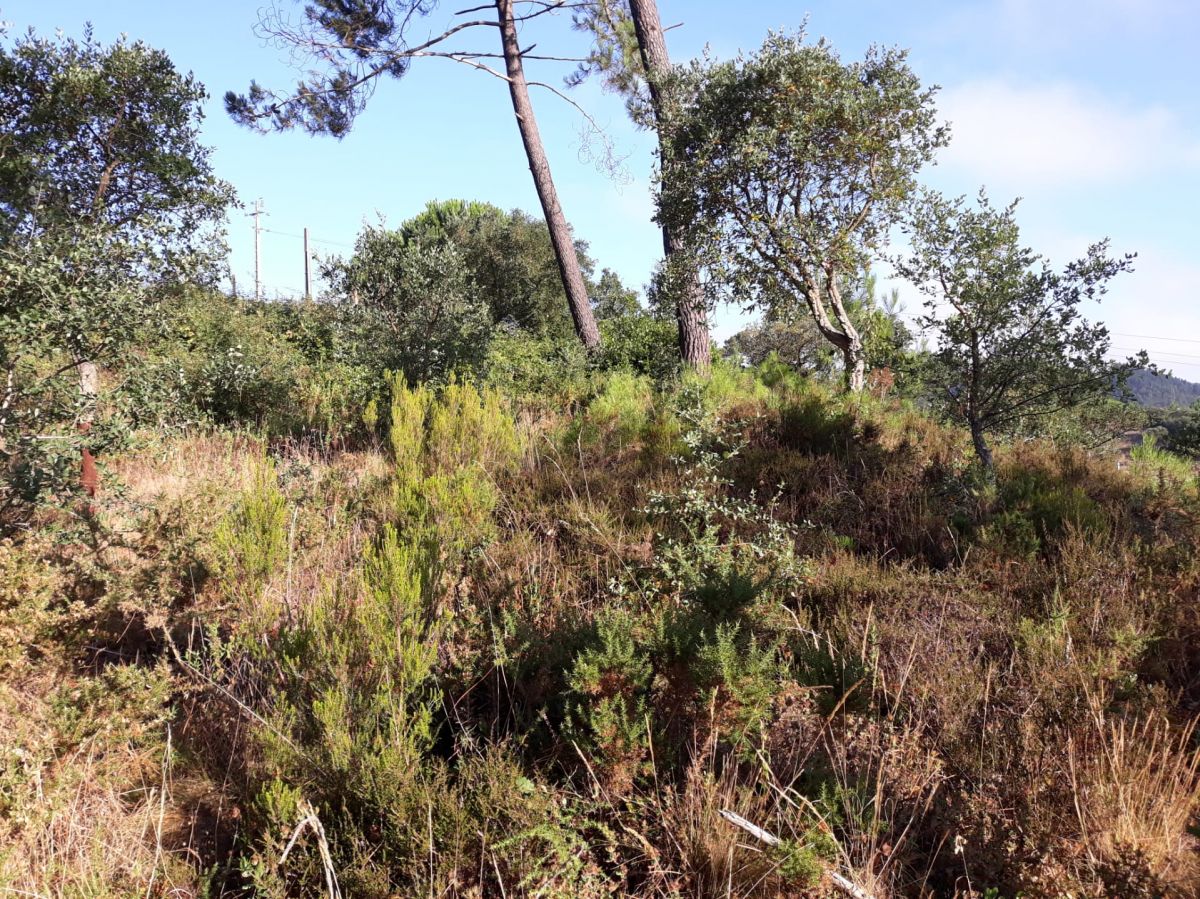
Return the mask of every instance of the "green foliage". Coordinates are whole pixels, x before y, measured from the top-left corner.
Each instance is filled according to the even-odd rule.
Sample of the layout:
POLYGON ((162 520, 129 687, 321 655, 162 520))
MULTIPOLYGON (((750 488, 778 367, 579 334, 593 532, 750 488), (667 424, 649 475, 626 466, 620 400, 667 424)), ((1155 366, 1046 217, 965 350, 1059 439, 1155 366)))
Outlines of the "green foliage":
POLYGON ((610 434, 621 444, 627 444, 640 436, 647 426, 654 406, 653 385, 647 377, 623 370, 618 370, 610 373, 602 379, 599 391, 589 404, 581 422, 584 432, 593 438, 599 434, 610 434))
POLYGON ((625 369, 647 376, 658 382, 664 382, 677 374, 680 366, 676 337, 677 326, 673 321, 638 310, 628 313, 600 319, 603 342, 597 361, 601 367, 612 370, 625 369))
POLYGON ((843 295, 846 279, 863 270, 902 214, 915 184, 916 173, 947 140, 947 129, 936 124, 932 90, 922 88, 901 51, 872 48, 861 63, 844 64, 826 41, 806 45, 801 38, 772 33, 757 52, 725 63, 698 62, 678 75, 679 106, 667 119, 658 217, 694 251, 696 262, 710 270, 709 288, 769 309, 803 298, 822 335, 845 357, 845 373, 857 390, 865 361, 863 340, 843 295))
POLYGON ((912 257, 899 263, 900 271, 929 296, 927 314, 920 323, 936 335, 935 368, 926 375, 937 390, 932 399, 945 411, 969 426, 980 462, 990 470, 993 459, 985 435, 1102 398, 1121 385, 1137 362, 1115 363, 1107 358, 1111 340, 1105 326, 1090 324, 1079 316, 1079 304, 1103 296, 1108 280, 1131 267, 1132 257, 1109 258, 1107 241, 1093 245, 1086 256, 1056 273, 1044 259, 1021 245, 1014 204, 1002 210, 993 209, 981 191, 978 211, 968 208, 962 198, 950 201, 930 193, 923 198, 910 228, 912 257))
POLYGON ((0 365, 5 373, 4 414, 0 418, 0 454, 5 474, 0 489, 0 510, 54 496, 62 498, 76 490, 77 477, 72 477, 71 460, 78 460, 80 446, 85 443, 97 453, 121 446, 128 437, 132 422, 121 413, 118 391, 100 397, 94 361, 112 357, 128 346, 135 329, 145 318, 157 316, 160 303, 134 273, 143 260, 139 251, 125 242, 115 242, 111 232, 91 225, 56 225, 54 229, 25 240, 9 240, 0 245, 0 365), (79 428, 89 422, 92 432, 84 439, 79 428))
POLYGON ((75 491, 69 460, 85 445, 97 454, 120 446, 142 412, 129 403, 139 392, 105 387, 95 365, 115 363, 163 317, 161 297, 168 283, 211 276, 222 243, 219 225, 232 191, 210 173, 209 151, 196 142, 203 90, 192 78, 179 75, 166 55, 136 42, 103 47, 92 39, 48 41, 29 34, 0 50, 0 322, 0 364, 6 384, 0 430, 3 483, 0 487, 0 513, 52 496, 61 499, 75 491))
POLYGON ((1166 432, 1164 442, 1165 448, 1174 453, 1195 459, 1200 459, 1200 399, 1187 408, 1158 414, 1153 419, 1158 427, 1162 427, 1166 432))
POLYGON ((559 409, 571 406, 588 388, 589 361, 583 348, 577 339, 533 335, 517 329, 499 328, 492 339, 486 364, 486 382, 501 392, 531 407, 544 403, 548 409, 559 409))
MULTIPOLYGON (((507 212, 487 203, 450 200, 429 202, 424 211, 402 223, 394 234, 408 244, 452 248, 461 260, 477 298, 486 304, 492 324, 505 324, 538 335, 566 338, 574 335, 558 265, 546 223, 517 209, 507 212)), ((590 290, 599 314, 605 308, 620 307, 628 295, 615 274, 606 269, 597 285, 590 290)), ((575 241, 576 258, 586 279, 590 277, 594 264, 583 241, 575 241)))
POLYGON ((413 813, 425 799, 424 763, 435 738, 434 717, 441 695, 432 675, 436 654, 436 590, 439 579, 437 552, 426 536, 401 538, 394 528, 386 527, 380 538, 365 550, 360 584, 326 585, 301 607, 297 623, 282 633, 274 656, 280 672, 269 729, 262 734, 270 765, 279 775, 265 785, 259 799, 269 826, 283 825, 299 794, 303 794, 337 817, 326 822, 342 854, 353 854, 356 836, 375 828, 388 854, 411 859, 421 839, 413 813))
POLYGON ((56 596, 59 586, 59 577, 53 566, 21 550, 10 540, 0 541, 0 674, 18 672, 28 667, 33 659, 46 655, 48 642, 54 639, 61 621, 56 609, 56 596))
POLYGON ((1200 401, 1200 385, 1160 371, 1138 370, 1131 374, 1127 386, 1130 392, 1138 403, 1144 406, 1157 409, 1168 409, 1174 407, 1186 408, 1200 401))
POLYGON ((497 391, 453 379, 439 391, 424 385, 410 388, 400 375, 391 377, 390 441, 395 462, 395 508, 399 523, 406 527, 432 530, 446 554, 468 551, 491 535, 491 515, 498 498, 493 478, 515 466, 521 452, 521 444, 505 400, 497 391))
MULTIPOLYGON (((698 390, 700 405, 704 413, 710 416, 737 414, 740 407, 749 407, 766 400, 769 394, 764 385, 755 377, 753 372, 743 369, 730 360, 722 358, 716 358, 706 379, 690 372, 685 375, 685 405, 693 401, 686 397, 687 390, 698 390)), ((693 425, 698 420, 692 419, 693 425)))
MULTIPOLYGON (((821 335, 810 315, 806 312, 799 315, 773 315, 734 334, 725 344, 725 351, 735 358, 741 358, 751 365, 761 367, 767 365, 770 370, 782 373, 782 369, 790 369, 807 374, 828 375, 834 371, 834 359, 830 346, 821 335)), ((763 382, 773 387, 782 377, 771 377, 763 382)))
POLYGON ((649 750, 647 693, 652 675, 647 640, 636 638, 636 621, 627 611, 615 608, 604 611, 597 619, 592 644, 576 655, 568 676, 568 685, 573 695, 568 710, 568 727, 573 738, 582 742, 608 769, 609 777, 616 787, 627 789, 635 776, 645 773, 649 750))
POLYGON ((250 486, 241 496, 234 510, 219 523, 214 536, 219 562, 228 569, 231 579, 251 595, 286 562, 288 550, 288 508, 286 499, 280 489, 274 461, 265 457, 254 469, 250 486))
POLYGON ((0 51, 0 175, 0 244, 27 240, 62 226, 92 225, 109 232, 117 243, 135 243, 161 266, 197 271, 192 264, 201 257, 212 263, 221 246, 219 226, 233 190, 213 176, 209 149, 197 143, 206 91, 191 75, 181 75, 164 52, 122 39, 108 48, 95 41, 88 30, 81 41, 61 38, 56 42, 28 33, 0 51))
POLYGON ((784 840, 772 850, 780 874, 790 883, 803 888, 815 888, 820 884, 827 870, 838 858, 838 846, 830 834, 819 823, 814 825, 799 839, 784 840))
POLYGON ((406 239, 403 233, 369 226, 359 235, 353 256, 348 260, 328 260, 323 273, 344 305, 341 326, 355 362, 377 372, 402 371, 413 382, 446 380, 453 371, 475 372, 486 356, 490 325, 488 309, 478 292, 460 251, 451 244, 406 239))
POLYGON ((730 444, 706 407, 705 386, 693 385, 682 390, 678 415, 686 425, 682 439, 689 454, 677 460, 680 471, 680 487, 672 492, 651 492, 646 511, 667 526, 658 536, 656 551, 657 577, 719 621, 728 618, 767 592, 785 596, 805 579, 806 565, 795 553, 795 528, 779 521, 751 497, 745 500, 728 495, 731 482, 723 470, 741 449, 730 444))
POLYGON ((1153 434, 1145 434, 1141 443, 1130 452, 1134 470, 1153 483, 1161 490, 1170 490, 1182 485, 1195 485, 1200 478, 1195 461, 1161 448, 1153 434))
POLYGON ((761 645, 753 636, 745 637, 738 622, 720 622, 699 647, 694 667, 697 683, 703 688, 720 691, 731 708, 727 736, 737 747, 757 748, 764 734, 772 704, 783 679, 783 669, 775 647, 761 645))
POLYGON ((632 121, 646 128, 653 122, 653 111, 635 29, 626 3, 613 0, 596 0, 579 6, 572 15, 574 29, 590 36, 591 40, 587 57, 567 79, 568 86, 579 86, 593 76, 601 77, 604 88, 623 96, 632 121))

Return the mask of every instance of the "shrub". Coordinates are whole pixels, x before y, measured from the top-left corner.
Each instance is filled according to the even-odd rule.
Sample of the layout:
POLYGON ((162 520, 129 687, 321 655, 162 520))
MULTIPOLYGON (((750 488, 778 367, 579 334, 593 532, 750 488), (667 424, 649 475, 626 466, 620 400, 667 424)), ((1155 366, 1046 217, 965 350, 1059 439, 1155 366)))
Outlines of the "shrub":
POLYGON ((1147 434, 1140 445, 1133 448, 1131 455, 1134 472, 1161 489, 1169 489, 1175 486, 1189 486, 1197 483, 1197 467, 1195 462, 1160 447, 1153 435, 1147 434))
POLYGON ((622 370, 617 370, 601 376, 597 392, 588 405, 586 411, 579 421, 580 432, 591 442, 597 440, 602 435, 609 435, 621 446, 631 443, 639 437, 648 425, 654 405, 654 396, 652 382, 645 376, 622 370))
POLYGON ((424 385, 409 388, 401 375, 392 378, 389 434, 395 465, 395 508, 399 523, 406 528, 431 528, 451 556, 475 547, 491 533, 490 518, 498 498, 493 478, 515 466, 522 448, 507 406, 498 392, 453 379, 438 392, 424 385))
POLYGON ((568 718, 570 731, 602 764, 601 772, 608 787, 621 795, 628 792, 637 776, 644 773, 649 754, 646 699, 652 673, 646 641, 635 636, 635 620, 626 610, 610 609, 601 614, 596 621, 593 642, 575 657, 567 680, 573 695, 568 718))
POLYGON ((635 312, 604 320, 600 324, 603 341, 598 361, 602 368, 612 370, 627 370, 661 383, 675 376, 681 367, 677 342, 677 324, 672 320, 641 312, 635 312))
POLYGON ((287 502, 279 487, 274 460, 263 458, 254 468, 250 485, 240 498, 234 510, 221 521, 214 536, 219 561, 228 571, 240 592, 252 592, 259 589, 286 559, 288 550, 288 527, 287 502))
POLYGON ((589 366, 586 354, 576 337, 537 336, 525 331, 500 327, 495 332, 484 367, 486 384, 523 403, 557 411, 572 405, 587 391, 589 366))
MULTIPOLYGON (((271 702, 270 726, 259 733, 265 748, 267 769, 278 773, 259 792, 268 847, 281 848, 269 831, 295 824, 296 803, 301 795, 312 799, 327 817, 325 824, 343 864, 355 861, 355 853, 369 834, 402 871, 425 845, 418 810, 432 786, 423 764, 434 742, 434 715, 441 698, 432 674, 436 655, 436 591, 439 580, 437 555, 427 536, 401 538, 390 526, 364 553, 361 582, 328 585, 300 609, 297 625, 282 632, 269 662, 279 668, 271 702)), ((265 865, 268 872, 279 864, 277 855, 265 865)))

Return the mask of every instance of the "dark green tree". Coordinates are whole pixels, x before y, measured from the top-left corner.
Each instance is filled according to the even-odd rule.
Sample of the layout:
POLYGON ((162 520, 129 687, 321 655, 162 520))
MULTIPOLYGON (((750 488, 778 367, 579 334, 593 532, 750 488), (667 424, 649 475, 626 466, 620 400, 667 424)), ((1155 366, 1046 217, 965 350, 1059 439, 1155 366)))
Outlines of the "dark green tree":
POLYGON ((610 269, 604 268, 599 279, 590 290, 593 301, 593 305, 597 318, 603 322, 627 316, 643 314, 643 310, 636 291, 626 287, 617 274, 610 269))
POLYGON ((1099 300, 1113 277, 1132 268, 1133 256, 1111 257, 1106 240, 1093 245, 1084 257, 1055 272, 1044 258, 1021 245, 1014 204, 995 210, 981 191, 976 209, 960 198, 951 201, 931 192, 923 197, 908 228, 912 254, 897 261, 898 270, 928 296, 927 311, 919 323, 934 336, 933 371, 927 375, 938 388, 937 400, 968 427, 978 459, 987 470, 994 466, 987 435, 1007 430, 1082 404, 1105 399, 1122 384, 1134 368, 1145 364, 1145 356, 1120 362, 1109 359, 1110 337, 1106 327, 1083 320, 1078 307, 1086 300, 1099 300))
POLYGON ((343 299, 339 330, 349 345, 355 362, 381 375, 384 371, 403 371, 411 383, 442 380, 455 371, 474 371, 485 359, 491 325, 488 306, 476 288, 462 254, 453 243, 408 238, 403 232, 369 227, 359 235, 353 255, 347 260, 331 260, 323 272, 335 294, 343 299))
POLYGON ((82 41, 67 39, 56 42, 28 33, 0 51, 0 242, 18 242, 60 227, 96 226, 166 260, 182 274, 196 275, 198 262, 212 266, 224 256, 219 230, 233 190, 213 175, 209 149, 198 142, 206 90, 189 74, 178 73, 168 56, 139 42, 103 46, 87 31, 82 41))
POLYGON ((220 224, 233 191, 212 174, 208 150, 197 142, 204 90, 191 76, 178 73, 167 56, 140 43, 98 44, 88 31, 82 40, 46 41, 31 32, 0 48, 0 357, 6 384, 0 420, 8 468, 25 499, 63 484, 63 460, 82 446, 84 462, 83 487, 94 494, 98 479, 90 450, 111 441, 91 431, 100 404, 100 363, 120 367, 133 342, 158 316, 167 283, 213 276, 224 249, 220 224))
POLYGON ((689 242, 710 274, 708 285, 744 303, 768 305, 783 295, 803 300, 822 334, 842 355, 847 385, 856 392, 865 385, 866 350, 841 288, 845 279, 864 269, 902 215, 914 187, 916 174, 948 137, 947 129, 937 123, 932 89, 922 87, 900 50, 871 48, 862 62, 844 64, 828 43, 805 44, 800 36, 771 34, 758 52, 723 63, 700 61, 679 75, 675 113, 669 117, 659 204, 660 221, 689 232, 689 242))
MULTIPOLYGON (((486 303, 495 324, 506 322, 537 334, 564 336, 571 332, 572 325, 553 247, 544 222, 518 210, 506 212, 491 204, 458 200, 430 202, 422 212, 401 224, 396 231, 405 241, 454 246, 480 298, 486 303)), ((575 241, 577 263, 595 300, 591 278, 594 264, 583 241, 575 241)))
POLYGON ((493 75, 506 84, 548 230, 576 333, 588 349, 599 346, 600 336, 588 298, 584 274, 579 266, 571 230, 560 205, 530 98, 523 60, 539 58, 519 44, 517 26, 565 6, 565 0, 498 0, 457 13, 441 33, 417 39, 412 34, 437 7, 435 0, 311 0, 296 23, 272 6, 260 21, 260 31, 277 45, 308 57, 312 64, 307 77, 289 93, 274 93, 253 82, 245 95, 226 93, 226 108, 235 121, 252 127, 282 130, 300 127, 314 134, 346 135, 382 77, 403 78, 414 59, 424 57, 447 59, 493 75), (501 50, 463 50, 456 43, 479 30, 494 30, 501 50), (505 71, 496 71, 485 60, 503 58, 505 71), (476 18, 493 5, 495 18, 476 18))

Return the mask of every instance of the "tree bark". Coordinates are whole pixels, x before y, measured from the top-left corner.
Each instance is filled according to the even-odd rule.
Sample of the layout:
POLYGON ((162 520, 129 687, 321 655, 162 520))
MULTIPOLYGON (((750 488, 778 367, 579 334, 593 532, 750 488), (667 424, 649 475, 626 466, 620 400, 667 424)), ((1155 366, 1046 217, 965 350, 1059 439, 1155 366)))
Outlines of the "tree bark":
POLYGON ((834 314, 844 338, 843 349, 846 385, 848 390, 853 393, 859 393, 865 388, 866 378, 866 363, 865 350, 861 336, 851 320, 842 300, 834 269, 828 268, 826 278, 826 288, 834 314))
POLYGON ((537 125, 525 78, 513 12, 513 0, 496 0, 496 4, 511 99, 532 175, 549 231, 577 335, 590 351, 600 347, 601 338, 590 303, 569 225, 562 210, 537 125))
MULTIPOLYGON (((94 420, 94 412, 99 390, 99 373, 95 362, 86 361, 78 363, 78 370, 80 382, 80 392, 83 403, 83 411, 78 424, 78 431, 85 438, 81 450, 81 470, 80 485, 89 498, 94 498, 98 491, 100 482, 98 469, 93 455, 86 442, 94 420)), ((87 507, 90 513, 91 508, 90 503, 87 507)))
MULTIPOLYGON (((663 87, 670 74, 671 67, 656 0, 629 0, 629 6, 658 129, 660 158, 667 150, 663 137, 664 102, 663 87)), ((706 311, 697 272, 691 270, 685 274, 678 288, 676 303, 680 353, 684 364, 700 373, 708 373, 711 363, 711 348, 706 311)), ((664 254, 669 258, 680 249, 677 235, 669 227, 663 226, 664 254)))
POLYGON ((992 452, 986 441, 983 428, 978 422, 970 422, 970 429, 973 446, 977 456, 984 469, 989 473, 994 470, 994 461, 992 452))

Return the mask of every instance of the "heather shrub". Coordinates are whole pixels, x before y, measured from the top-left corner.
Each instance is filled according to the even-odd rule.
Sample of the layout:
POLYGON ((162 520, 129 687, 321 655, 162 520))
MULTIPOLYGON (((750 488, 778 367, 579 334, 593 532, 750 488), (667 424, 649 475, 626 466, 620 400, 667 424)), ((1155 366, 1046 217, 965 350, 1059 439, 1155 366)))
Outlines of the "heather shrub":
POLYGON ((264 457, 254 468, 250 485, 237 501, 235 508, 218 524, 214 537, 219 562, 242 594, 250 594, 259 589, 287 559, 288 545, 288 504, 279 485, 274 461, 264 457))

